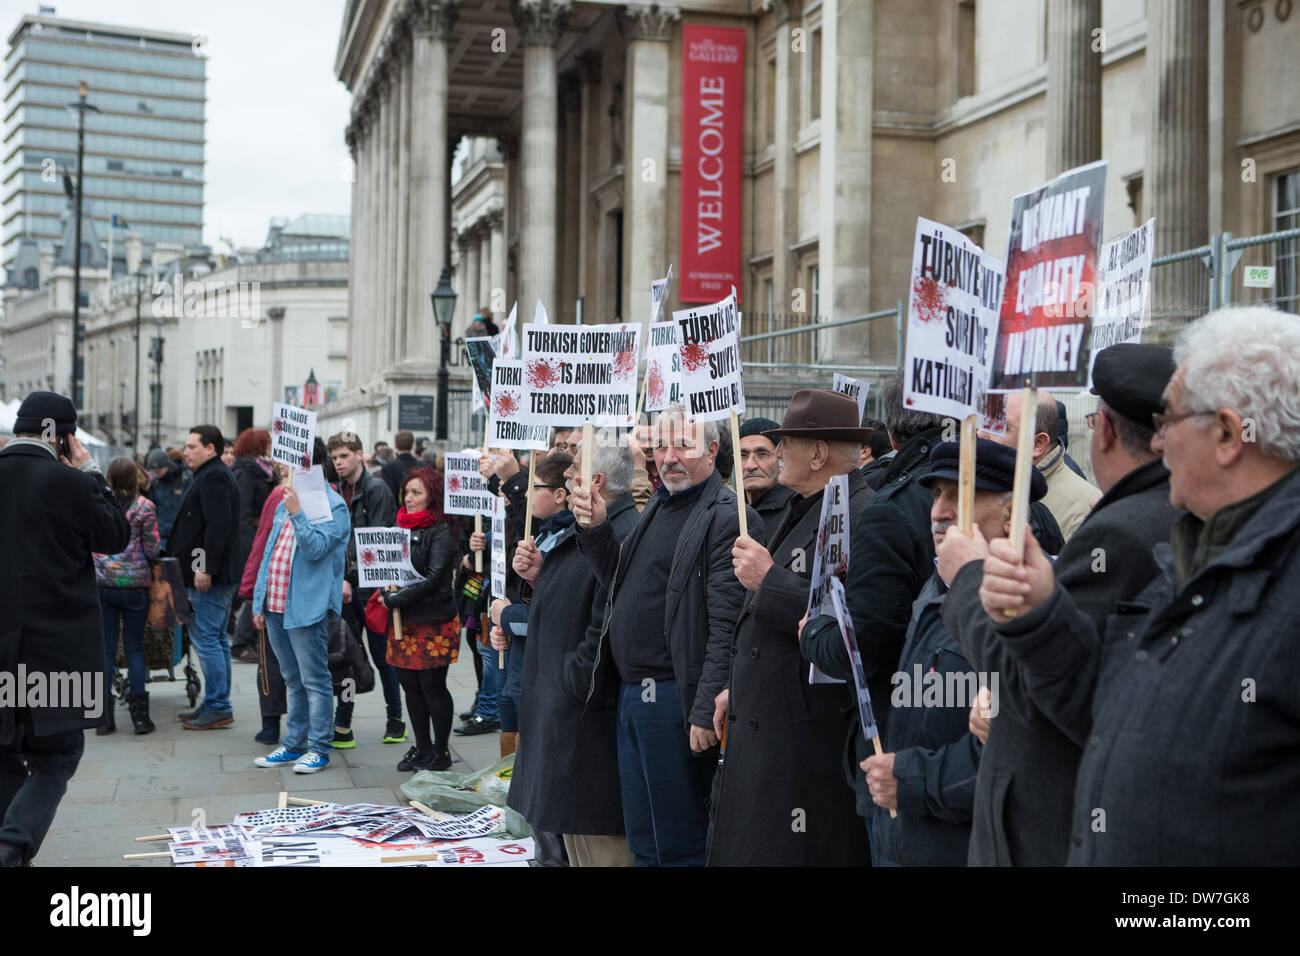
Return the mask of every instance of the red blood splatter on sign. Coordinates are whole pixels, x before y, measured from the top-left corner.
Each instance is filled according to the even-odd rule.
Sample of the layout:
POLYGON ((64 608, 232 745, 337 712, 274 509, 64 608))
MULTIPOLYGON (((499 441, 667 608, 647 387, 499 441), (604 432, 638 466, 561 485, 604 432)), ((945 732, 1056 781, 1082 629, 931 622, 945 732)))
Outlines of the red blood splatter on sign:
POLYGON ((635 358, 635 354, 632 348, 616 353, 613 364, 613 368, 614 376, 619 379, 625 379, 634 372, 636 363, 635 358))
POLYGON ((847 577, 848 561, 843 561, 835 568, 834 575, 843 581, 847 577))
POLYGON ((373 550, 365 549, 360 553, 360 563, 368 567, 374 565, 377 560, 377 556, 373 550))
POLYGON ((459 477, 453 475, 448 478, 448 489, 453 493, 458 492, 462 486, 459 477))
POLYGON ((560 378, 558 364, 546 359, 536 359, 528 364, 527 373, 530 387, 537 391, 558 385, 560 378))
POLYGON ((282 431, 283 427, 283 422, 279 419, 275 419, 273 422, 273 430, 277 435, 282 431))
POLYGON ((409 559, 409 543, 403 542, 401 549, 403 559, 405 560, 409 559))
POLYGON ((300 461, 301 469, 305 471, 310 470, 312 466, 311 457, 304 454, 300 461))
POLYGON ((946 314, 946 295, 944 289, 933 278, 921 276, 915 279, 912 286, 912 305, 916 318, 925 323, 942 320, 946 314))
POLYGON ((707 363, 710 353, 707 343, 695 342, 685 345, 681 350, 681 355, 684 367, 690 371, 696 371, 707 363))
POLYGON ((507 391, 500 391, 493 399, 495 406, 495 413, 500 418, 512 418, 519 410, 518 393, 507 391))
POLYGON ((650 365, 647 378, 647 388, 650 406, 658 406, 662 404, 664 391, 664 379, 660 365, 657 361, 650 365))

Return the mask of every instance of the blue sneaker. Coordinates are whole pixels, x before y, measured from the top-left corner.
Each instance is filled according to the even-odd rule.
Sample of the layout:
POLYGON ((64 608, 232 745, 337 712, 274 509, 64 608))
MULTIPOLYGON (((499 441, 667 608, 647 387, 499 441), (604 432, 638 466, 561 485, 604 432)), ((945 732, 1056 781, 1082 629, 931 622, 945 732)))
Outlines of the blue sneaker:
POLYGON ((329 765, 329 757, 316 752, 309 752, 296 761, 293 766, 293 772, 303 774, 316 773, 329 765))
POLYGON ((304 756, 303 752, 292 751, 283 746, 279 746, 272 752, 265 756, 255 758, 254 762, 256 766, 269 768, 294 763, 304 756))

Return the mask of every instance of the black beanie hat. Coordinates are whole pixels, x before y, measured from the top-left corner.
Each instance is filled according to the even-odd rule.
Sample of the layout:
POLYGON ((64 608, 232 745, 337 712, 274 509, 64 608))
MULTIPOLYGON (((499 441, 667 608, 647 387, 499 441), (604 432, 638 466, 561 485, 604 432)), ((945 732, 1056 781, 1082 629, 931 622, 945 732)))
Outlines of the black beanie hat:
POLYGON ((76 410, 71 400, 54 392, 38 391, 27 396, 20 405, 13 427, 14 434, 44 434, 46 429, 45 423, 52 420, 57 436, 76 432, 77 415, 76 410))

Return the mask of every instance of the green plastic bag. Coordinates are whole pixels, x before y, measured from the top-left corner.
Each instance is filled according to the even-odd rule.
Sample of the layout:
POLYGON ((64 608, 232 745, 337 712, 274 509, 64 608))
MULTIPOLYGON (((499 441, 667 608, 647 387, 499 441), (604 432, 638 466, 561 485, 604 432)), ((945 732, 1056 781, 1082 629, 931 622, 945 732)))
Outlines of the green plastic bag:
POLYGON ((532 837, 532 830, 521 815, 505 806, 515 757, 511 754, 491 765, 471 774, 462 774, 445 771, 420 771, 400 787, 407 800, 416 800, 435 810, 453 813, 467 813, 487 804, 506 808, 506 832, 513 838, 532 837))

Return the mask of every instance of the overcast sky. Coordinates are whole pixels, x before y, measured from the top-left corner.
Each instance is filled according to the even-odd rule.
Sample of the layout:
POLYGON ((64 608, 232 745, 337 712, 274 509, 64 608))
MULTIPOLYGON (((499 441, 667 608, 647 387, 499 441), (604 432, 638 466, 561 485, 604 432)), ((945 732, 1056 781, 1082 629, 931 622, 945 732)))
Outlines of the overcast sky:
MULTIPOLYGON (((239 246, 261 246, 272 216, 293 218, 305 213, 350 214, 350 183, 343 177, 348 151, 343 139, 352 97, 332 73, 345 0, 50 0, 58 17, 206 36, 207 56, 204 241, 210 245, 225 236, 239 246)), ((0 26, 6 40, 24 13, 38 13, 38 2, 0 0, 0 26)))

